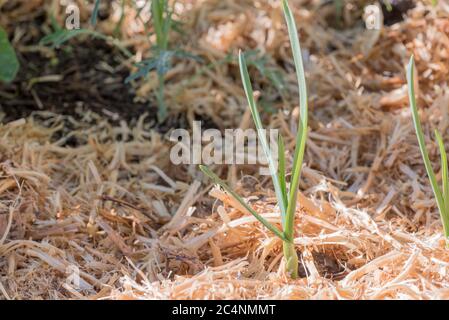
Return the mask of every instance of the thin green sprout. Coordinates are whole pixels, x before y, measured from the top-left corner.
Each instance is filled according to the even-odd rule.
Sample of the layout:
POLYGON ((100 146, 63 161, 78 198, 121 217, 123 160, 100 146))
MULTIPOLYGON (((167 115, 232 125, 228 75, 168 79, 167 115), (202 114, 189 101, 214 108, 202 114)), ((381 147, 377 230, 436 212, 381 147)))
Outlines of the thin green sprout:
POLYGON ((264 132, 258 109, 255 101, 244 55, 240 51, 239 56, 239 62, 242 81, 248 102, 258 134, 261 145, 268 160, 268 164, 272 178, 274 187, 281 213, 282 226, 283 230, 281 231, 254 211, 244 200, 205 166, 200 166, 201 170, 235 199, 268 229, 283 241, 283 251, 286 262, 286 270, 290 277, 294 279, 298 277, 298 256, 294 244, 294 220, 297 204, 297 199, 299 187, 299 182, 304 155, 307 136, 308 120, 308 107, 306 83, 301 51, 295 20, 286 0, 282 0, 282 4, 287 26, 293 54, 299 88, 300 114, 291 178, 289 189, 287 191, 287 184, 285 180, 285 148, 282 136, 279 136, 278 145, 278 168, 276 168, 272 153, 268 145, 264 132))

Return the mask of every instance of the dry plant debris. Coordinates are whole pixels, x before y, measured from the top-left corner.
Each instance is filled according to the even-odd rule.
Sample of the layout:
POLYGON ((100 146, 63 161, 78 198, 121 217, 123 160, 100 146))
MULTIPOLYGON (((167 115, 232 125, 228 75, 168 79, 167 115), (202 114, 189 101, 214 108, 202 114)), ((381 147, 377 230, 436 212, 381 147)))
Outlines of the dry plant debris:
MULTIPOLYGON (((310 94, 310 127, 296 218, 295 239, 301 261, 300 280, 290 280, 283 272, 281 243, 230 197, 201 179, 195 167, 176 167, 167 158, 171 145, 166 136, 153 129, 143 116, 132 125, 111 122, 103 115, 83 111, 81 119, 38 110, 29 117, 1 124, 0 132, 0 296, 7 299, 390 299, 449 299, 449 257, 431 188, 425 174, 408 107, 404 67, 411 53, 415 55, 420 81, 419 100, 421 119, 430 157, 438 176, 438 147, 431 138, 435 127, 447 138, 449 98, 447 75, 449 60, 449 7, 440 0, 438 10, 419 0, 403 21, 373 33, 352 22, 354 12, 348 12, 344 22, 353 27, 342 30, 329 28, 324 15, 315 6, 304 6, 305 1, 290 1, 300 30, 310 94), (80 270, 81 290, 75 290, 65 281, 72 266, 80 270)), ((216 63, 211 67, 200 67, 193 61, 182 61, 167 75, 166 98, 173 113, 185 113, 188 124, 197 115, 206 116, 218 128, 250 126, 235 62, 219 63, 226 55, 226 50, 251 47, 269 53, 285 70, 286 97, 266 97, 277 111, 264 121, 271 127, 281 128, 287 149, 292 153, 298 115, 296 85, 278 1, 259 1, 255 9, 252 1, 210 0, 190 2, 181 1, 188 8, 189 50, 216 63)), ((259 214, 272 223, 281 223, 273 190, 267 179, 242 166, 222 172, 259 214)), ((143 54, 147 45, 137 27, 125 22, 122 26, 125 43, 143 54)), ((24 1, 8 16, 1 15, 2 26, 12 19, 21 19, 42 1, 24 1)), ((140 83, 138 90, 144 98, 155 83, 151 81, 140 83)), ((268 83, 254 71, 253 80, 261 92, 268 83)), ((98 21, 99 28, 112 30, 113 21, 98 21)))

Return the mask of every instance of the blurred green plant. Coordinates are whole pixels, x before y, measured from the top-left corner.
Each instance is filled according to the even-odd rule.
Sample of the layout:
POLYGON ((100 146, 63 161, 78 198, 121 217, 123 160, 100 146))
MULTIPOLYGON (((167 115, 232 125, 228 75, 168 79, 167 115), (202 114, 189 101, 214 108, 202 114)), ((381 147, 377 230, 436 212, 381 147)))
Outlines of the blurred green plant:
POLYGON ((294 279, 298 277, 298 257, 294 243, 294 219, 296 211, 298 197, 299 183, 306 144, 308 125, 308 110, 307 91, 300 44, 297 30, 294 18, 288 4, 287 0, 283 0, 282 4, 287 26, 294 59, 299 89, 300 111, 300 117, 297 136, 289 189, 287 189, 285 163, 285 148, 282 136, 279 136, 278 145, 278 165, 277 168, 272 153, 268 145, 263 129, 261 118, 253 95, 253 91, 247 67, 245 56, 240 52, 239 59, 240 71, 245 92, 254 122, 258 133, 259 139, 267 159, 276 195, 281 213, 282 231, 265 219, 254 210, 237 194, 223 181, 208 168, 201 165, 200 169, 216 183, 235 199, 269 230, 283 241, 283 251, 286 264, 286 271, 290 277, 294 279))
POLYGON ((181 50, 160 50, 157 46, 152 49, 153 57, 144 60, 136 65, 138 70, 125 79, 125 83, 129 83, 134 80, 141 78, 146 78, 152 71, 156 71, 158 78, 158 90, 156 96, 158 104, 158 118, 159 122, 163 122, 167 118, 168 113, 164 97, 165 85, 165 75, 172 67, 174 58, 190 58, 198 61, 202 60, 198 57, 181 50))
POLYGON ((392 4, 390 0, 385 0, 383 1, 385 5, 385 6, 388 11, 392 11, 393 9, 393 8, 392 4))
MULTIPOLYGON (((96 0, 94 6, 93 13, 92 11, 91 19, 90 21, 93 26, 96 26, 97 22, 98 15, 100 7, 100 4, 101 0, 96 0)), ((124 1, 121 2, 124 3, 124 1)))
POLYGON ((156 96, 158 104, 158 119, 160 122, 164 121, 167 116, 167 109, 164 97, 165 79, 165 75, 171 68, 173 57, 183 57, 187 55, 181 51, 172 51, 168 50, 169 36, 172 26, 172 19, 173 11, 171 10, 167 0, 151 0, 151 14, 154 32, 156 36, 156 45, 151 48, 152 53, 152 57, 143 61, 137 65, 138 71, 135 73, 130 75, 125 81, 125 84, 142 77, 146 77, 151 71, 155 70, 158 77, 158 90, 156 96))
MULTIPOLYGON (((280 68, 272 65, 270 62, 271 57, 266 54, 261 54, 259 50, 250 50, 244 53, 245 59, 247 62, 248 66, 254 66, 262 77, 268 79, 273 88, 275 88, 283 99, 287 92, 284 71, 280 68)), ((187 83, 190 83, 202 75, 208 70, 211 70, 223 65, 238 63, 239 60, 238 55, 234 55, 232 52, 228 52, 225 57, 201 66, 200 68, 196 69, 195 73, 189 78, 187 83)), ((266 112, 275 113, 276 109, 272 106, 272 101, 265 100, 263 96, 264 92, 262 92, 262 96, 260 102, 260 104, 266 112)))
POLYGON ((20 66, 19 62, 17 58, 16 53, 8 38, 7 32, 0 26, 0 82, 10 83, 14 80, 19 70, 20 66))
POLYGON ((438 130, 435 130, 435 134, 441 156, 442 185, 442 189, 439 187, 435 173, 432 167, 426 147, 424 135, 419 117, 415 95, 414 57, 412 55, 407 70, 408 93, 412 116, 417 138, 424 163, 431 185, 438 207, 443 226, 445 238, 449 246, 449 184, 447 155, 442 137, 438 130))
MULTIPOLYGON (((173 11, 169 4, 168 0, 151 0, 151 15, 153 30, 156 38, 156 42, 151 49, 151 57, 142 61, 136 65, 138 70, 125 79, 125 83, 128 83, 139 78, 143 78, 148 76, 150 72, 156 71, 158 78, 158 89, 156 95, 158 106, 158 119, 161 123, 167 116, 167 108, 164 98, 165 76, 167 72, 171 69, 174 58, 190 58, 200 60, 198 57, 178 49, 174 50, 169 50, 169 38, 171 30, 178 25, 173 19, 173 11)), ((49 46, 56 48, 61 46, 76 37, 85 35, 104 40, 110 42, 124 53, 126 57, 130 58, 134 55, 122 45, 118 38, 105 35, 94 30, 82 28, 70 30, 60 27, 52 16, 52 26, 54 31, 41 39, 40 44, 49 46)), ((95 27, 99 13, 101 0, 95 0, 94 7, 90 21, 91 25, 95 27)), ((140 14, 145 6, 138 9, 137 18, 140 19, 140 14)), ((124 12, 124 0, 122 0, 122 11, 124 12)))
POLYGON ((156 71, 158 79, 158 89, 156 95, 158 106, 158 120, 161 122, 165 120, 168 114, 167 108, 164 97, 165 85, 165 74, 171 69, 174 58, 190 58, 200 61, 201 59, 180 49, 169 49, 169 41, 170 33, 175 24, 173 17, 173 11, 169 5, 168 0, 152 0, 151 5, 151 14, 154 32, 156 39, 156 44, 151 49, 151 58, 144 60, 137 65, 137 72, 129 76, 125 81, 127 83, 136 79, 148 76, 151 71, 156 71))

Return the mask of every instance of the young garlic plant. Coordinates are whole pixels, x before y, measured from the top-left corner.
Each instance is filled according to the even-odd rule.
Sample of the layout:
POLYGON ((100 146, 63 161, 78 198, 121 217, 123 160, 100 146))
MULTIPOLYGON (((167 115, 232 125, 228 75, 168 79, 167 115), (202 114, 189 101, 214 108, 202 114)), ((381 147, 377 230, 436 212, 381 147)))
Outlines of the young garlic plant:
POLYGON ((7 32, 0 25, 0 83, 11 83, 15 78, 19 70, 20 66, 15 50, 8 38, 7 32))
POLYGON ((254 210, 237 194, 224 182, 208 168, 204 166, 200 166, 201 170, 235 199, 269 230, 283 241, 283 250, 286 266, 286 271, 289 276, 294 279, 298 277, 298 257, 294 243, 294 220, 297 204, 299 184, 307 136, 308 120, 308 106, 305 76, 298 34, 294 18, 288 4, 287 0, 282 0, 282 4, 287 26, 293 54, 299 88, 300 112, 300 119, 298 125, 298 132, 296 138, 296 143, 290 184, 288 189, 285 178, 286 174, 285 169, 285 151, 282 136, 279 136, 278 151, 279 164, 277 169, 265 135, 263 131, 262 122, 256 105, 244 55, 240 51, 239 56, 240 71, 247 99, 258 134, 259 139, 267 159, 276 195, 281 213, 282 230, 267 221, 254 210))
POLYGON ((412 55, 407 70, 407 77, 409 98, 414 125, 420 149, 424 163, 438 207, 443 226, 444 233, 446 240, 449 246, 449 189, 448 166, 448 159, 442 137, 438 130, 435 130, 435 134, 441 156, 442 188, 439 187, 435 173, 432 167, 426 147, 424 135, 421 125, 416 102, 414 83, 415 85, 414 76, 414 58, 412 55))

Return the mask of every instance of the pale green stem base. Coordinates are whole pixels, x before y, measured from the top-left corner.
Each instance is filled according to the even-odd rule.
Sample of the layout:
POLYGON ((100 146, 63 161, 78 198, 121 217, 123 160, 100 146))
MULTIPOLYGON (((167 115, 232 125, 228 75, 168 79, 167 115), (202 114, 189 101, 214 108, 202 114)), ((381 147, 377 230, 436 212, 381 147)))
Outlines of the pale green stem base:
POLYGON ((298 277, 298 264, 299 262, 297 253, 294 244, 287 242, 283 242, 283 249, 284 257, 286 260, 286 271, 289 276, 293 279, 299 278, 298 277))

